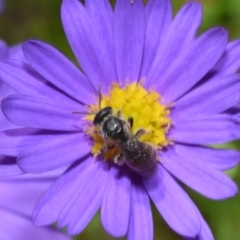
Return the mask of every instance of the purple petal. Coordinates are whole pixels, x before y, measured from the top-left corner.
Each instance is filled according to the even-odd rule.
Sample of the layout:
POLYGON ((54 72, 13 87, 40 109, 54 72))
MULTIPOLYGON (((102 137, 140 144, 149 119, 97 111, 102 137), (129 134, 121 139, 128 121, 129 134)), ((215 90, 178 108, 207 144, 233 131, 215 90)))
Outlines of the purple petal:
MULTIPOLYGON (((110 59, 113 64, 114 60, 113 41, 113 10, 110 4, 109 0, 86 0, 85 3, 85 7, 87 12, 92 20, 95 27, 98 32, 97 36, 101 39, 102 43, 102 48, 107 49, 104 54, 108 54, 110 59)), ((111 80, 115 80, 117 79, 113 79, 111 80)), ((110 66, 113 67, 115 66, 110 66)))
POLYGON ((73 114, 74 110, 81 110, 85 111, 82 105, 79 105, 79 108, 77 109, 75 105, 68 105, 65 103, 61 103, 52 100, 24 95, 11 95, 3 100, 1 106, 5 116, 12 122, 22 126, 36 128, 53 130, 74 131, 80 131, 82 128, 84 123, 81 119, 80 115, 73 114))
POLYGON ((163 38, 166 33, 167 29, 168 29, 172 19, 172 13, 171 2, 168 0, 161 0, 163 1, 155 0, 149 0, 145 8, 146 23, 145 40, 144 46, 143 61, 141 71, 141 78, 144 78, 148 72, 154 60, 158 55, 156 53, 158 49, 162 44, 163 38))
POLYGON ((128 240, 137 240, 135 239, 148 240, 153 239, 153 222, 151 208, 149 197, 146 191, 143 187, 140 181, 136 180, 134 185, 132 185, 131 196, 131 212, 129 223, 129 228, 128 232, 127 237, 128 240))
POLYGON ((57 135, 52 139, 41 142, 22 151, 18 156, 17 161, 19 166, 23 171, 31 173, 39 173, 55 169, 70 164, 75 161, 87 155, 91 150, 91 146, 86 139, 85 133, 71 133, 69 134, 57 135))
MULTIPOLYGON (((108 165, 102 162, 98 162, 98 167, 91 172, 86 178, 82 179, 81 184, 79 184, 78 189, 72 198, 72 200, 69 204, 70 208, 67 212, 65 217, 69 218, 69 222, 67 231, 69 235, 74 235, 80 233, 88 224, 92 218, 96 213, 100 207, 102 202, 104 192, 108 176, 109 170, 108 165)), ((60 213, 59 217, 62 214, 60 213)))
MULTIPOLYGON (((6 176, 10 176, 22 174, 23 173, 19 168, 17 164, 4 165, 0 164, 0 177, 6 176)), ((7 158, 9 158, 8 156, 7 158)))
POLYGON ((20 152, 26 148, 37 143, 48 141, 56 137, 60 134, 58 132, 50 131, 46 131, 34 129, 26 128, 21 128, 19 129, 13 129, 4 131, 0 133, 0 150, 1 154, 9 156, 14 156, 16 157, 19 153, 20 152))
POLYGON ((240 94, 240 75, 225 75, 227 76, 222 76, 215 80, 209 83, 204 84, 187 94, 179 100, 178 100, 174 106, 175 108, 173 113, 175 117, 180 117, 184 110, 184 116, 198 114, 214 114, 222 112, 237 104, 239 102, 240 94))
MULTIPOLYGON (((7 57, 8 50, 8 46, 7 45, 4 41, 0 39, 0 60, 1 60, 7 57)), ((1 13, 1 8, 0 11, 1 13)))
POLYGON ((27 217, 17 214, 10 212, 4 210, 6 209, 0 209, 0 213, 1 217, 5 221, 1 221, 0 226, 1 229, 0 234, 0 239, 9 240, 18 239, 16 240, 25 239, 29 239, 40 240, 44 239, 59 240, 70 240, 71 238, 59 231, 58 231, 52 227, 48 227, 38 228, 34 226, 29 215, 29 217, 27 217))
POLYGON ((20 60, 25 62, 27 61, 25 55, 23 53, 22 48, 22 44, 19 44, 15 45, 9 48, 8 55, 8 56, 6 57, 15 59, 20 60))
POLYGON ((205 166, 209 166, 211 168, 222 171, 231 169, 232 168, 237 165, 240 159, 240 152, 228 149, 220 149, 204 147, 203 146, 185 145, 175 143, 173 148, 175 152, 178 156, 178 158, 182 158, 186 159, 187 162, 194 161, 197 165, 201 164, 205 166))
POLYGON ((72 198, 72 196, 77 189, 82 180, 83 179, 88 176, 88 174, 97 166, 93 157, 88 157, 84 160, 77 164, 71 166, 71 168, 60 177, 46 192, 41 198, 37 204, 34 210, 33 215, 34 225, 39 226, 48 225, 56 221, 60 212, 62 208, 66 206, 72 198))
POLYGON ((23 48, 25 54, 27 59, 34 68, 43 76, 53 84, 66 93, 77 100, 85 104, 89 104, 93 100, 91 92, 94 92, 94 88, 91 84, 76 66, 75 66, 63 55, 57 50, 51 46, 45 43, 35 40, 31 40, 24 43, 23 48))
MULTIPOLYGON (((2 99, 9 95, 14 94, 18 93, 13 89, 14 88, 9 87, 9 85, 5 83, 6 82, 0 80, 0 89, 1 97, 2 99)), ((3 63, 3 61, 2 61, 0 67, 3 63)), ((0 70, 1 72, 1 68, 0 70)))
POLYGON ((167 150, 164 154, 161 154, 161 158, 163 166, 172 174, 180 180, 191 188, 203 195, 209 198, 218 200, 223 199, 234 196, 237 192, 237 187, 235 183, 228 177, 224 175, 224 174, 208 165, 195 160, 188 157, 180 156, 178 153, 178 148, 172 147, 167 150))
POLYGON ((238 104, 224 112, 225 113, 237 116, 240 114, 240 103, 238 103, 238 104))
POLYGON ((0 201, 0 205, 6 209, 13 210, 11 211, 17 213, 27 216, 25 215, 31 216, 34 205, 46 189, 49 188, 58 175, 59 171, 55 171, 53 172, 48 172, 48 174, 34 175, 27 174, 16 176, 7 177, 1 178, 1 185, 0 194, 1 196, 0 201))
POLYGON ((77 0, 63 0, 61 11, 62 21, 63 25, 66 35, 74 53, 77 58, 87 77, 96 88, 102 83, 105 83, 101 85, 107 90, 111 82, 116 79, 115 67, 113 59, 111 59, 112 49, 105 48, 106 42, 100 38, 99 33, 99 28, 95 28, 94 23, 90 16, 83 5, 77 0))
MULTIPOLYGON (((89 175, 93 175, 97 173, 102 166, 100 162, 96 161, 96 159, 91 156, 87 156, 83 162, 78 165, 78 163, 74 165, 70 168, 70 172, 72 172, 73 178, 72 176, 72 181, 73 183, 69 186, 70 185, 65 185, 59 190, 62 192, 66 190, 67 190, 69 197, 69 198, 65 200, 65 204, 63 201, 61 209, 59 207, 59 212, 57 222, 58 220, 58 227, 63 227, 68 225, 72 221, 76 214, 79 214, 74 210, 76 209, 72 207, 75 202, 78 201, 78 194, 81 194, 81 191, 79 191, 79 186, 81 187, 84 182, 85 184, 85 179, 89 177, 89 175), (76 171, 75 168, 79 168, 76 171), (78 175, 75 174, 78 172, 78 175)), ((66 179, 68 182, 68 175, 66 175, 66 179)), ((61 185, 61 180, 58 184, 58 187, 60 183, 61 185)))
POLYGON ((151 178, 142 180, 147 192, 156 206, 158 210, 165 220, 170 227, 175 231, 181 235, 191 237, 195 237, 199 233, 200 229, 200 222, 197 209, 191 200, 181 187, 175 182, 172 176, 159 164, 159 170, 157 175, 151 178))
POLYGON ((199 212, 201 223, 201 230, 199 234, 198 235, 198 240, 214 240, 213 234, 212 233, 209 227, 206 222, 203 218, 199 212))
POLYGON ((156 89, 164 96, 165 102, 174 101, 183 95, 197 83, 216 63, 224 52, 227 42, 227 32, 222 28, 215 28, 210 30, 203 34, 194 41, 192 43, 181 55, 174 63, 170 65, 163 75, 158 76, 161 81, 156 82, 156 89))
POLYGON ((5 177, 1 179, 0 197, 0 206, 1 216, 4 221, 1 221, 0 226, 1 229, 0 234, 0 239, 10 239, 8 240, 17 239, 68 239, 68 237, 63 234, 55 229, 51 227, 39 228, 35 228, 31 220, 31 216, 33 208, 37 200, 42 194, 52 183, 56 177, 62 170, 60 171, 49 172, 46 174, 37 175, 32 175, 28 174, 12 177, 5 177), (10 231, 13 227, 16 231, 10 231), (2 238, 3 235, 6 234, 6 236, 2 238))
POLYGON ((0 15, 2 13, 5 7, 5 1, 4 0, 0 0, 0 15))
POLYGON ((216 115, 199 115, 183 118, 185 116, 173 119, 174 123, 169 134, 169 138, 176 142, 186 143, 193 144, 212 144, 225 143, 239 138, 239 127, 237 123, 238 121, 236 117, 230 115, 224 114, 220 114, 216 115))
POLYGON ((1 154, 0 159, 0 177, 5 176, 9 176, 22 174, 23 172, 21 171, 16 163, 16 158, 14 157, 2 156, 1 154))
POLYGON ((167 30, 160 46, 156 53, 156 57, 149 72, 146 77, 148 86, 155 85, 160 85, 165 83, 162 75, 169 73, 169 67, 176 64, 177 62, 182 61, 182 56, 192 44, 194 38, 201 23, 202 11, 201 4, 192 1, 184 5, 182 9, 178 13, 167 30))
POLYGON ((198 211, 199 212, 199 216, 201 223, 201 230, 199 234, 194 238, 184 238, 184 240, 214 240, 214 238, 210 229, 206 222, 201 215, 202 214, 198 211))
POLYGON ((240 67, 240 40, 237 40, 233 41, 228 44, 224 53, 220 59, 211 71, 210 74, 214 74, 214 77, 222 75, 233 74, 237 72, 240 67))
POLYGON ((114 11, 114 41, 115 61, 117 72, 118 80, 121 82, 125 82, 126 80, 133 81, 138 81, 141 67, 143 50, 144 43, 145 23, 144 5, 142 0, 135 0, 132 5, 129 0, 117 0, 114 11))
POLYGON ((8 120, 7 119, 1 110, 0 111, 0 132, 10 129, 15 129, 20 127, 12 123, 8 120))
POLYGON ((121 170, 113 166, 110 171, 104 194, 101 210, 101 220, 104 227, 107 232, 111 235, 115 237, 121 237, 125 235, 127 231, 128 227, 129 218, 130 210, 130 199, 131 183, 130 179, 128 175, 121 175, 121 170))
POLYGON ((8 84, 11 88, 15 89, 18 93, 40 97, 49 98, 71 103, 77 105, 77 103, 62 93, 50 87, 46 80, 33 69, 29 64, 16 60, 7 60, 1 61, 0 69, 1 79, 8 84))

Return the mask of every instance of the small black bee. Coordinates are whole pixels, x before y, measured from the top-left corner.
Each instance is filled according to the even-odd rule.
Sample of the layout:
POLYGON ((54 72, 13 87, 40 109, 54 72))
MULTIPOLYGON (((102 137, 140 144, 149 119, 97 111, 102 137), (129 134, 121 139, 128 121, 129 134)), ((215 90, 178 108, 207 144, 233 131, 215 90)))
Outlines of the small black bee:
MULTIPOLYGON (((121 153, 115 157, 114 162, 119 165, 126 163, 132 170, 145 177, 150 177, 154 175, 157 171, 157 166, 158 162, 157 157, 156 150, 149 144, 138 140, 141 135, 145 133, 143 129, 139 129, 136 134, 132 133, 131 129, 133 125, 133 118, 130 117, 127 122, 123 119, 122 119, 120 111, 118 112, 117 116, 114 116, 112 107, 108 106, 101 109, 101 102, 102 98, 101 91, 101 84, 98 89, 99 99, 99 110, 96 114, 94 118, 93 123, 96 128, 96 133, 100 135, 104 140, 105 143, 104 150, 109 150, 115 147, 118 147, 121 153)), ((72 112, 72 114, 89 114, 91 113, 76 112, 72 112)))
POLYGON ((113 109, 110 107, 106 107, 99 110, 94 119, 93 124, 95 125, 99 135, 101 135, 106 143, 105 150, 108 150, 117 146, 120 150, 120 154, 115 157, 114 162, 120 165, 125 162, 132 170, 145 177, 149 177, 153 176, 156 172, 157 168, 157 161, 156 150, 149 144, 138 140, 140 136, 144 133, 143 129, 138 130, 136 134, 132 133, 131 129, 133 125, 133 118, 128 118, 128 123, 122 119, 120 111, 115 117, 113 114, 113 109))

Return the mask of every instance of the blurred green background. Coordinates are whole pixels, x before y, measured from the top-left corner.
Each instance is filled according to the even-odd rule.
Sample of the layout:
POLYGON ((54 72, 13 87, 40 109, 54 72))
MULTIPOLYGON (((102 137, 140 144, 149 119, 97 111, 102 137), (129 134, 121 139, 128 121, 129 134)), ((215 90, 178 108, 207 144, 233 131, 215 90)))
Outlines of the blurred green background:
MULTIPOLYGON (((16 44, 30 38, 40 39, 54 45, 75 62, 74 57, 67 42, 61 24, 60 16, 59 9, 60 11, 61 0, 6 0, 5 10, 0 17, 0 37, 6 41, 10 45, 16 44)), ((218 202, 207 199, 188 189, 187 190, 209 224, 214 234, 216 240, 240 240, 240 194, 233 199, 218 202)), ((229 36, 230 40, 240 38, 240 0, 202 0, 204 12, 202 26, 200 30, 202 32, 214 26, 223 26, 229 30, 229 36)), ((98 214, 84 231, 75 239, 114 239, 107 234, 103 229, 100 222, 98 214)), ((170 230, 154 207, 153 208, 155 239, 167 240, 182 239, 170 230)), ((240 185, 240 168, 238 167, 227 173, 240 185)), ((175 14, 185 1, 182 0, 172 0, 175 14)), ((230 147, 238 147, 237 143, 232 143, 230 147)))

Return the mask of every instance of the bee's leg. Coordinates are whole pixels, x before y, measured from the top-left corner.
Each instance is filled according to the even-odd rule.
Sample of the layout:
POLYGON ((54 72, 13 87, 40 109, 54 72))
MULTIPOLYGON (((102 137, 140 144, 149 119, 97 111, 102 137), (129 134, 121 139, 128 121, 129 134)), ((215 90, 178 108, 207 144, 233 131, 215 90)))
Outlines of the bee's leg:
POLYGON ((124 157, 123 159, 123 154, 121 153, 117 155, 114 159, 114 163, 118 165, 118 166, 122 166, 125 162, 124 157))
POLYGON ((135 134, 135 137, 138 138, 142 135, 146 133, 147 132, 143 129, 139 129, 135 134))
POLYGON ((128 119, 128 123, 129 123, 131 129, 132 129, 134 120, 133 117, 129 117, 128 119))
POLYGON ((104 145, 103 149, 104 151, 108 151, 114 148, 116 146, 112 145, 104 145))
POLYGON ((117 116, 118 118, 122 119, 121 111, 119 110, 118 109, 117 116))

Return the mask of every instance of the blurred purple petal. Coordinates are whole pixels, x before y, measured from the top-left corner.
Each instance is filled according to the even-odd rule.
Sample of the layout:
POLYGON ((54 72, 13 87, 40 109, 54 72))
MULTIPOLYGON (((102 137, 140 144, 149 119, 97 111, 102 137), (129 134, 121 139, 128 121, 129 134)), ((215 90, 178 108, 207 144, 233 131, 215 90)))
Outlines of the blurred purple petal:
POLYGON ((70 238, 65 235, 51 226, 42 228, 36 228, 33 224, 31 218, 32 211, 35 204, 37 200, 42 194, 52 183, 61 172, 57 171, 49 173, 35 176, 31 175, 23 175, 12 177, 7 177, 1 178, 0 189, 0 196, 1 194, 0 203, 0 212, 1 218, 5 220, 0 222, 0 239, 8 240, 17 239, 15 240, 30 239, 35 239, 40 240, 44 239, 63 240, 69 240, 70 238))
POLYGON ((8 56, 6 57, 10 58, 15 59, 26 62, 27 61, 22 49, 22 44, 19 44, 15 45, 9 48, 8 52, 8 56))
MULTIPOLYGON (((0 38, 0 60, 5 59, 3 58, 7 57, 8 51, 8 47, 6 43, 2 40, 0 38)), ((0 3, 0 14, 1 12, 1 1, 0 3)))
POLYGON ((34 226, 30 217, 30 215, 28 218, 21 215, 13 214, 10 212, 0 209, 1 220, 2 218, 5 221, 1 221, 0 225, 1 229, 0 234, 0 239, 9 240, 13 240, 13 239, 17 240, 28 239, 41 240, 45 239, 58 240, 70 240, 71 238, 57 230, 52 227, 48 227, 38 228, 34 226))
POLYGON ((5 0, 0 0, 0 15, 3 11, 5 6, 5 0))

